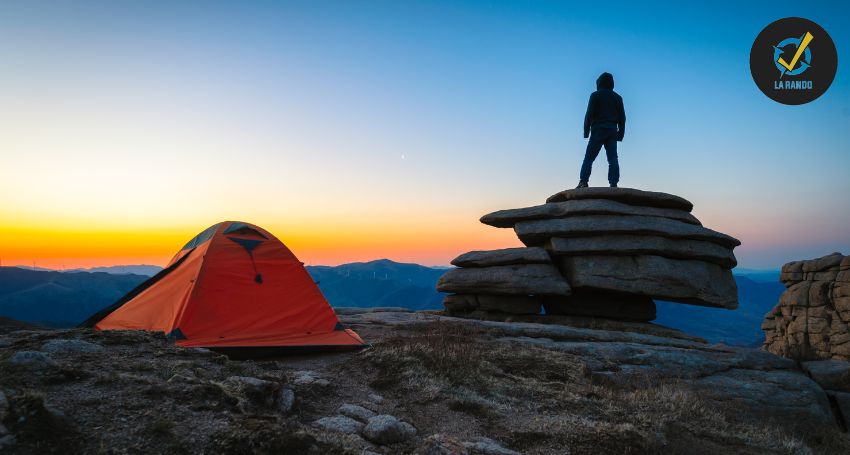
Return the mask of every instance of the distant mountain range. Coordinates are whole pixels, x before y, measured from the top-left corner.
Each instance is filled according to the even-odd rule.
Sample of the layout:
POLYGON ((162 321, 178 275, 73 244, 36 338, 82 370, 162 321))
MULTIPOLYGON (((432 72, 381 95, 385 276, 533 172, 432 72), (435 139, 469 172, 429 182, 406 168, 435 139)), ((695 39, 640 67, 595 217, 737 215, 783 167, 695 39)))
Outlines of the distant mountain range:
MULTIPOLYGON (((134 287, 162 268, 149 265, 128 265, 59 272, 33 270, 14 267, 0 267, 0 316, 57 327, 75 325, 100 309, 112 303, 134 287)), ((442 308, 443 295, 435 290, 436 282, 446 269, 382 260, 330 266, 310 266, 306 268, 333 307, 363 307, 396 306, 418 310, 442 308)), ((663 302, 658 302, 658 317, 654 322, 717 342, 750 346, 760 344, 763 336, 760 327, 764 315, 776 304, 785 287, 778 280, 779 270, 759 270, 735 269, 739 293, 739 308, 734 311, 663 302)))
POLYGON ((84 268, 67 269, 59 270, 39 267, 19 266, 8 268, 18 268, 30 271, 43 271, 67 273, 86 272, 91 273, 100 272, 112 274, 131 274, 151 276, 163 269, 159 266, 141 264, 143 265, 124 265, 84 268))
POLYGON ((134 287, 148 278, 147 276, 127 274, 89 273, 80 272, 76 273, 31 270, 15 267, 0 267, 0 315, 23 321, 58 327, 75 325, 97 311, 114 302, 134 287))
POLYGON ((324 295, 334 307, 365 307, 394 306, 410 308, 416 310, 441 308, 444 294, 435 291, 437 279, 444 273, 446 269, 427 267, 416 264, 399 263, 385 259, 368 262, 353 263, 336 266, 306 266, 307 270, 318 284, 324 295))
POLYGON ((112 274, 131 274, 148 276, 152 276, 162 270, 162 267, 153 265, 117 265, 119 266, 97 267, 66 270, 65 272, 87 272, 91 273, 100 272, 112 274))

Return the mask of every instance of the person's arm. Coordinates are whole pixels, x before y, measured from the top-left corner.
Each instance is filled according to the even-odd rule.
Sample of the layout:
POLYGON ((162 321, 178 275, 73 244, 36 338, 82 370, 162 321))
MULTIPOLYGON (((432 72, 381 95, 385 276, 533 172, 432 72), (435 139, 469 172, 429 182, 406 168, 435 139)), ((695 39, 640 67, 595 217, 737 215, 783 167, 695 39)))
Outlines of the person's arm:
POLYGON ((618 141, 622 141, 624 137, 625 129, 626 117, 623 102, 621 96, 618 100, 619 117, 618 126, 618 141))
POLYGON ((593 92, 590 96, 586 113, 584 123, 584 138, 588 138, 589 136, 590 129, 594 115, 595 98, 596 92, 593 92))

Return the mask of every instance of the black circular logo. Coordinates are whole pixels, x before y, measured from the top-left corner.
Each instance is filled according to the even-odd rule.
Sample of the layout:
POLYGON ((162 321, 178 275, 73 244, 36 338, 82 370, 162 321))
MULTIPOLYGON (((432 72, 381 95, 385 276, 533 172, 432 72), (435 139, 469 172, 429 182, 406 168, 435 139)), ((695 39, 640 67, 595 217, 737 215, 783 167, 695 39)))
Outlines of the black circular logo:
POLYGON ((790 105, 805 104, 818 98, 830 87, 837 70, 837 52, 833 41, 824 29, 810 20, 794 17, 790 17, 775 21, 764 28, 756 38, 751 49, 750 66, 752 76, 756 84, 763 93, 777 102, 790 105))

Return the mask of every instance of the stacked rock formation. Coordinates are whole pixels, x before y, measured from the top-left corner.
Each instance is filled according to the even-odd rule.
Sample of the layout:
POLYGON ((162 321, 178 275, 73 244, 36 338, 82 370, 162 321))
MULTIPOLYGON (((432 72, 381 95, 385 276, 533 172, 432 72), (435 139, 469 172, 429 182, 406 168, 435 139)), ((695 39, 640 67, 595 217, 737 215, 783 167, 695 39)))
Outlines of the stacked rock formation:
POLYGON ((770 352, 799 360, 831 359, 850 360, 850 256, 834 253, 817 259, 791 262, 782 267, 780 278, 787 288, 776 305, 766 316, 762 326, 766 337, 764 347, 770 352))
POLYGON ((481 223, 500 228, 512 228, 526 248, 512 248, 490 251, 474 251, 460 255, 451 263, 458 267, 443 274, 437 285, 438 291, 450 293, 444 300, 447 315, 495 319, 519 315, 539 315, 542 307, 546 314, 593 316, 626 320, 647 321, 655 318, 655 299, 732 309, 737 308, 737 289, 730 270, 737 264, 732 249, 741 243, 732 237, 706 228, 690 213, 694 205, 683 198, 669 194, 625 188, 585 188, 563 191, 548 198, 544 205, 498 211, 482 216, 481 223))

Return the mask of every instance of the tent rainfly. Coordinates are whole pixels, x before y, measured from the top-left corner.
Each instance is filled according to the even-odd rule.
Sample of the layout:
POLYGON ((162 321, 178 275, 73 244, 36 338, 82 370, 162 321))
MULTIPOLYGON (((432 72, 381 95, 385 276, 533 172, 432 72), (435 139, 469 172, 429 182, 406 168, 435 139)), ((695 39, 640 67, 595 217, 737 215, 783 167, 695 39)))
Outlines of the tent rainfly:
POLYGON ((364 342, 355 332, 344 327, 303 265, 282 242, 260 227, 243 222, 225 221, 209 227, 186 244, 172 259, 166 268, 132 290, 114 304, 95 314, 81 325, 101 330, 143 330, 165 332, 180 346, 209 348, 250 355, 294 350, 305 350, 363 346, 364 342))

